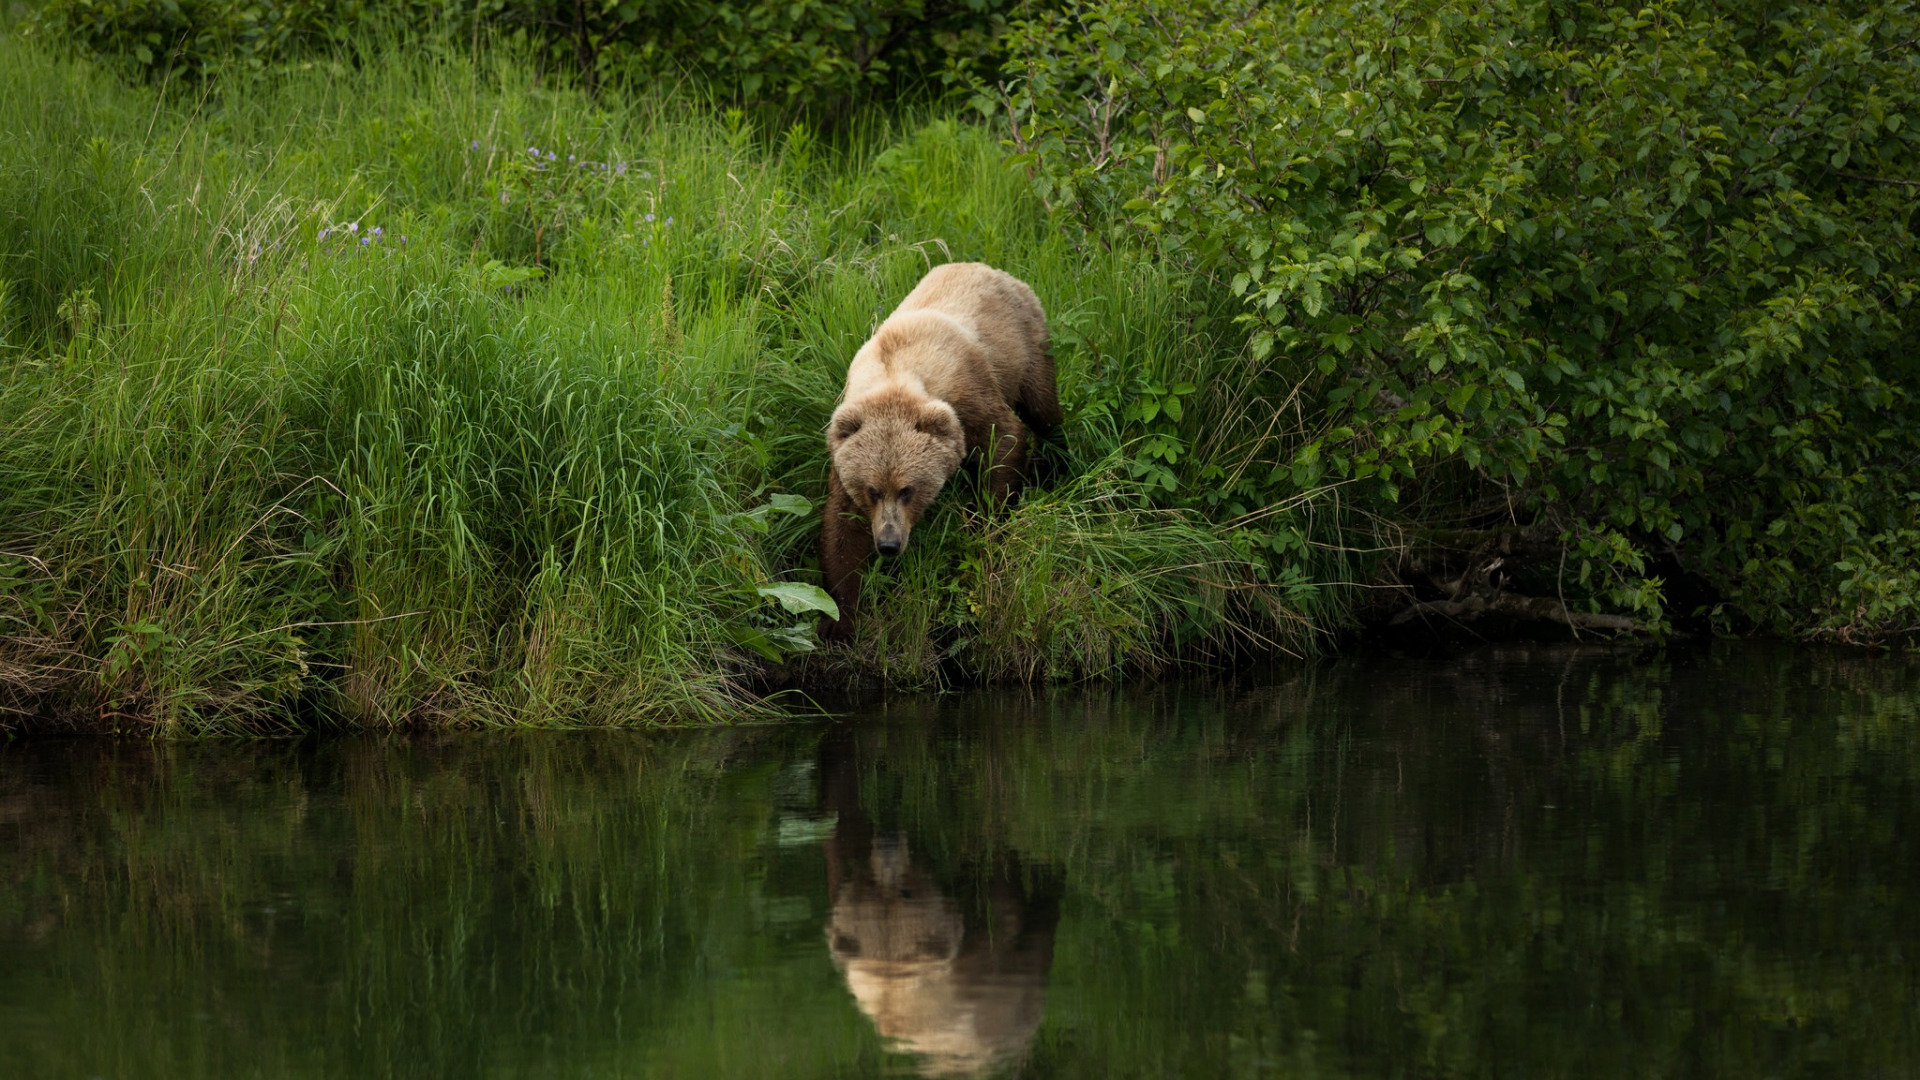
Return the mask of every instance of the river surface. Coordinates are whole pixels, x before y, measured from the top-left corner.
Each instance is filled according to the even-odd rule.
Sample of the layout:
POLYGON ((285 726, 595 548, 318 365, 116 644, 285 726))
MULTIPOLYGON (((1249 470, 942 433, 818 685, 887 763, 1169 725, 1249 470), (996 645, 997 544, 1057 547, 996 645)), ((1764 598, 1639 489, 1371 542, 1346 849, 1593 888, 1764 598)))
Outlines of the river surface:
POLYGON ((1781 647, 1716 647, 1660 656, 1591 648, 1491 648, 1439 660, 1377 658, 1284 668, 1224 683, 899 698, 853 710, 842 720, 679 733, 479 733, 186 744, 70 739, 0 743, 0 1075, 11 1077, 615 1077, 1108 1076, 1917 1077, 1920 1058, 1920 661, 1781 647))

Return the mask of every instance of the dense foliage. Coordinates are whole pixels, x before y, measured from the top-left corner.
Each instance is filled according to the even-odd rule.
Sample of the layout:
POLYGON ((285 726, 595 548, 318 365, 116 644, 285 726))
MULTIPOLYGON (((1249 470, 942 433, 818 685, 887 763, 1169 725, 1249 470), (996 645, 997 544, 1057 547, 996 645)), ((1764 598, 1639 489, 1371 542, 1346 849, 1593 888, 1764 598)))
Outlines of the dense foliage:
POLYGON ((324 48, 345 46, 378 19, 398 25, 428 14, 428 4, 358 0, 267 0, 257 3, 211 0, 52 0, 39 7, 30 28, 57 42, 68 41, 124 63, 132 70, 157 76, 196 75, 237 68, 257 70, 275 62, 310 55, 324 48))
POLYGON ((949 79, 991 53, 1011 0, 482 0, 476 4, 421 0, 49 0, 40 10, 40 24, 51 38, 74 41, 155 77, 195 76, 237 67, 255 69, 292 61, 310 62, 364 42, 427 26, 457 40, 478 43, 482 34, 521 31, 552 65, 584 76, 589 85, 614 74, 633 82, 693 80, 724 96, 781 106, 845 111, 846 106, 876 91, 891 94, 941 78, 949 79))
POLYGON ((1236 423, 1288 432, 1263 467, 1221 477, 1186 468, 1182 481, 1251 510, 1327 485, 1414 532, 1506 530, 1548 539, 1543 586, 1659 618, 1663 575, 1702 578, 1724 599, 1726 620, 1865 640, 1920 625, 1920 496, 1911 479, 1920 456, 1919 249, 1913 227, 1920 186, 1920 8, 1907 1, 1755 4, 1668 0, 1643 7, 1528 0, 1179 0, 1093 0, 1019 23, 1010 40, 1017 59, 976 104, 1002 119, 1051 200, 1115 244, 1146 236, 1244 298, 1243 325, 1261 369, 1251 415, 1192 414, 1163 435, 1170 448, 1236 423))

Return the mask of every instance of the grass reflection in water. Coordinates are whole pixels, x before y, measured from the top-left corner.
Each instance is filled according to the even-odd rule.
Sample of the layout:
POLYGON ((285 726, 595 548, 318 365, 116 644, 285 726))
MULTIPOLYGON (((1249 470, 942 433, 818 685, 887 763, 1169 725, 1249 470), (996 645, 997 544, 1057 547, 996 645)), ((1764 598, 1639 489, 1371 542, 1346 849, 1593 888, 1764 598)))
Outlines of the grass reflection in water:
POLYGON ((897 700, 842 723, 667 734, 550 734, 175 745, 73 740, 16 742, 0 749, 0 1059, 20 1076, 833 1076, 995 1073, 1028 1075, 1908 1075, 1920 1067, 1920 856, 1920 665, 1899 659, 1787 649, 1725 648, 1650 660, 1607 651, 1497 650, 1440 661, 1344 661, 1216 687, 897 700))

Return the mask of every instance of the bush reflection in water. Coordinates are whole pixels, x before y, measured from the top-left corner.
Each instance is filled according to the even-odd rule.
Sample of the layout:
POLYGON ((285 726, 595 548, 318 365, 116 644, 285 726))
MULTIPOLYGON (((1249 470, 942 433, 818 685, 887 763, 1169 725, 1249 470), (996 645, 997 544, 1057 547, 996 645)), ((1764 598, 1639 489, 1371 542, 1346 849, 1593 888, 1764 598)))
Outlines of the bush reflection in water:
POLYGON ((1920 1067, 1920 856, 1920 667, 1905 659, 1742 647, 1650 660, 1605 651, 1489 650, 1446 661, 1341 662, 1218 687, 897 701, 848 722, 666 735, 548 734, 183 745, 64 740, 0 746, 0 1058, 24 1076, 779 1076, 924 1074, 1121 1075, 1908 1075, 1920 1067))

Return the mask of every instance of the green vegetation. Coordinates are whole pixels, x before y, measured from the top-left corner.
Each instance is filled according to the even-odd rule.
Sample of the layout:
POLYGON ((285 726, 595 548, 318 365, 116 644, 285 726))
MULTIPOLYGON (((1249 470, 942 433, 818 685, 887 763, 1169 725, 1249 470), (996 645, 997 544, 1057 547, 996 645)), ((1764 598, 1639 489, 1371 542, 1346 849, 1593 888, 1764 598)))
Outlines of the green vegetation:
POLYGON ((1023 23, 1012 36, 1015 78, 977 104, 1004 121, 1054 203, 1113 239, 1149 235, 1243 299, 1242 321, 1263 367, 1256 394, 1308 402, 1301 434, 1270 473, 1244 473, 1220 496, 1260 507, 1328 482, 1409 528, 1409 582, 1457 601, 1494 555, 1520 591, 1549 597, 1568 588, 1654 623, 1669 615, 1661 579, 1687 576, 1712 596, 1715 625, 1871 641, 1920 628, 1913 555, 1919 535, 1920 238, 1920 10, 1908 2, 1729 4, 1672 0, 1647 5, 1509 0, 1262 2, 1255 0, 1094 0, 1023 23))
POLYGON ((965 490, 944 501, 895 579, 880 575, 856 646, 792 675, 837 684, 869 677, 922 686, 956 672, 1065 677, 1154 667, 1174 650, 1270 640, 1297 646, 1328 618, 1301 568, 1277 574, 1257 554, 1284 520, 1233 527, 1150 503, 1123 463, 1128 434, 1116 411, 1136 386, 1232 382, 1235 355, 1206 336, 1214 324, 1151 259, 1070 244, 983 131, 945 121, 863 128, 830 147, 799 123, 771 137, 673 98, 593 99, 542 81, 501 51, 479 66, 459 55, 379 53, 354 68, 296 68, 172 99, 10 40, 0 46, 0 274, 7 282, 0 455, 0 675, 14 708, 87 725, 178 731, 283 724, 291 706, 378 724, 415 720, 601 723, 745 715, 759 708, 743 688, 762 651, 806 648, 812 629, 758 592, 772 580, 817 581, 813 547, 825 465, 821 434, 854 347, 934 260, 969 256, 1007 267, 1037 287, 1059 326, 1063 390, 1077 418, 1056 450, 1066 479, 986 526, 965 490))
POLYGON ((35 10, 35 28, 55 40, 75 42, 110 58, 119 70, 138 77, 189 80, 305 60, 357 42, 394 36, 397 28, 433 27, 436 37, 478 49, 482 36, 509 35, 544 67, 566 70, 587 84, 661 79, 688 82, 738 103, 842 113, 867 94, 913 94, 925 89, 930 77, 948 84, 993 58, 1010 0, 620 0, 484 0, 453 5, 435 0, 46 0, 35 10))
POLYGON ((1493 0, 923 5, 439 5, 52 2, 0 45, 0 716, 144 730, 257 729, 312 719, 598 724, 754 714, 754 687, 1101 677, 1277 646, 1299 651, 1364 622, 1502 617, 1582 629, 1765 631, 1867 643, 1909 639, 1920 626, 1915 197, 1920 14, 1910 3, 1606 6, 1493 0), (952 258, 991 261, 1033 283, 1054 322, 1068 420, 1042 489, 991 517, 960 486, 917 535, 914 556, 880 572, 854 648, 813 651, 805 586, 825 468, 819 433, 852 349, 927 266, 952 258), (940 83, 972 89, 928 106, 940 83))

